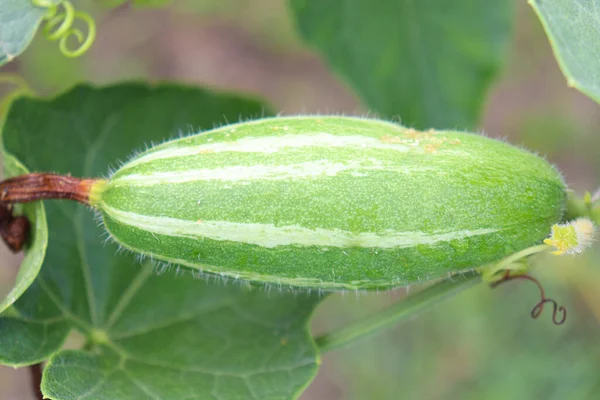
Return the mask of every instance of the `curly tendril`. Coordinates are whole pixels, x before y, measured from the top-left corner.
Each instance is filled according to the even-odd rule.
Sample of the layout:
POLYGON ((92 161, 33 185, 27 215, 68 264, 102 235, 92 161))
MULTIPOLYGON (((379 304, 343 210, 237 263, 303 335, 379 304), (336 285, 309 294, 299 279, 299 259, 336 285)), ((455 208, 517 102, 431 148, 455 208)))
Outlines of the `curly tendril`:
POLYGON ((506 271, 501 280, 500 280, 489 285, 494 288, 503 283, 514 280, 527 280, 533 282, 538 288, 540 292, 540 299, 531 310, 530 314, 533 319, 537 319, 541 314, 545 305, 549 303, 553 306, 552 317, 552 322, 556 325, 561 325, 566 321, 567 315, 567 311, 565 307, 557 304, 555 300, 546 297, 544 289, 538 280, 528 275, 510 275, 510 271, 506 271))
POLYGON ((91 16, 87 13, 75 10, 71 2, 66 0, 58 2, 54 2, 50 0, 31 0, 35 6, 42 7, 47 9, 44 19, 47 21, 43 31, 47 39, 53 41, 58 40, 60 50, 66 57, 78 57, 87 51, 95 40, 96 32, 95 22, 91 16), (77 28, 72 27, 77 18, 81 20, 87 25, 87 35, 77 28), (70 49, 67 43, 70 37, 74 38, 79 46, 74 49, 70 49))

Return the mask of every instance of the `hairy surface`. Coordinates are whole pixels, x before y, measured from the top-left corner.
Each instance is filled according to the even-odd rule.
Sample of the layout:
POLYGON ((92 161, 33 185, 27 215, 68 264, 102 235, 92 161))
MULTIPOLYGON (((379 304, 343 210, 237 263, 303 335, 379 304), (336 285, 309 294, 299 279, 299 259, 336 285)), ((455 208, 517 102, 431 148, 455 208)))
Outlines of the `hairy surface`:
POLYGON ((564 213, 565 187, 560 174, 542 158, 518 148, 479 135, 450 131, 418 131, 380 120, 326 116, 275 118, 239 123, 165 143, 138 155, 115 172, 94 198, 110 234, 122 246, 152 258, 238 279, 329 289, 367 289, 404 285, 478 267, 540 242, 564 213))

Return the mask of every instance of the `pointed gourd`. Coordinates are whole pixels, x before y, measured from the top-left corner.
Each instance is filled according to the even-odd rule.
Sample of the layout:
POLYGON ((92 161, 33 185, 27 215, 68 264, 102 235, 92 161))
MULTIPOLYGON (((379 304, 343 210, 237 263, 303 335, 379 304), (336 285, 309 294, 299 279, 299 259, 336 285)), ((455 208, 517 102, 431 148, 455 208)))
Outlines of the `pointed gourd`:
POLYGON ((161 261, 242 280, 323 289, 374 289, 405 285, 479 267, 541 242, 548 236, 552 225, 560 221, 565 207, 566 188, 562 177, 553 166, 539 156, 506 143, 475 134, 452 131, 418 131, 388 122, 372 119, 332 116, 304 116, 256 120, 227 126, 161 144, 130 159, 107 180, 95 182, 90 195, 91 204, 100 210, 105 226, 114 240, 124 248, 161 261))

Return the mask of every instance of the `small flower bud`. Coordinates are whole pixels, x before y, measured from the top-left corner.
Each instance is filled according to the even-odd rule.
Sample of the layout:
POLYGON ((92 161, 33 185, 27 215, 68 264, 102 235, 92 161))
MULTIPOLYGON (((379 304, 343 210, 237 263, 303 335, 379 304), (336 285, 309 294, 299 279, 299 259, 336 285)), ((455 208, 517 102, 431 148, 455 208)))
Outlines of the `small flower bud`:
POLYGON ((591 220, 584 218, 580 218, 565 224, 555 224, 552 228, 552 232, 550 237, 544 240, 544 243, 553 247, 557 250, 552 253, 556 255, 569 254, 576 254, 581 252, 592 244, 594 237, 595 228, 591 220))

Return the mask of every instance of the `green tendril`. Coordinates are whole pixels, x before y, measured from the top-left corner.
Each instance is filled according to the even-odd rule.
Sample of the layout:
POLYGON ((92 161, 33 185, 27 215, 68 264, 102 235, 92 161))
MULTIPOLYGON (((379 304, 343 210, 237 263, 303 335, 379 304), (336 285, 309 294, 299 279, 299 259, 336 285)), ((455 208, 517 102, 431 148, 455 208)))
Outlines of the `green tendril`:
POLYGON ((68 57, 78 57, 87 51, 92 45, 95 39, 96 33, 95 22, 89 14, 82 12, 75 12, 75 18, 78 18, 82 20, 87 24, 88 30, 87 36, 84 35, 81 30, 73 28, 68 31, 61 39, 59 43, 59 48, 64 55, 68 57), (73 50, 68 48, 67 41, 70 36, 75 37, 79 46, 73 50))
POLYGON ((50 8, 48 13, 45 17, 47 22, 44 28, 44 33, 47 39, 52 41, 60 39, 61 37, 65 35, 73 23, 75 18, 75 12, 74 8, 70 2, 65 1, 61 4, 63 7, 65 13, 58 13, 58 7, 50 8), (58 28, 54 29, 57 26, 58 24, 58 28))
POLYGON ((35 6, 42 7, 47 9, 44 19, 47 21, 42 32, 48 40, 59 42, 59 48, 63 55, 70 57, 77 57, 85 53, 92 45, 95 39, 96 33, 96 28, 94 19, 87 13, 75 10, 71 2, 66 0, 54 3, 50 0, 31 0, 35 6), (73 28, 73 24, 78 19, 82 21, 87 25, 87 36, 79 29, 73 28), (74 38, 78 45, 75 49, 71 49, 68 44, 69 38, 74 38), (60 6, 62 6, 62 10, 58 11, 60 6))

